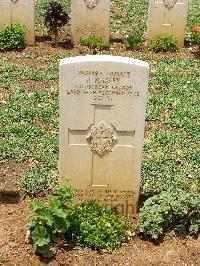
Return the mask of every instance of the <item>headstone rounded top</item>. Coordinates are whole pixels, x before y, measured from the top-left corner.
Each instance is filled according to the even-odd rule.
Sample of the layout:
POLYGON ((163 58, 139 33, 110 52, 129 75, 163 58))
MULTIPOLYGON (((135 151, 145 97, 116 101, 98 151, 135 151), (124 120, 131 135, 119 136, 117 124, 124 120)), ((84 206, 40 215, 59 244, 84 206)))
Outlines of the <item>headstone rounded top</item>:
POLYGON ((72 63, 91 62, 110 62, 119 63, 132 64, 142 66, 148 68, 149 68, 149 66, 148 62, 132 58, 119 56, 105 55, 87 55, 85 56, 78 56, 74 57, 64 58, 60 60, 60 65, 72 63))
POLYGON ((86 8, 87 7, 91 9, 96 7, 100 0, 84 0, 86 4, 86 8))

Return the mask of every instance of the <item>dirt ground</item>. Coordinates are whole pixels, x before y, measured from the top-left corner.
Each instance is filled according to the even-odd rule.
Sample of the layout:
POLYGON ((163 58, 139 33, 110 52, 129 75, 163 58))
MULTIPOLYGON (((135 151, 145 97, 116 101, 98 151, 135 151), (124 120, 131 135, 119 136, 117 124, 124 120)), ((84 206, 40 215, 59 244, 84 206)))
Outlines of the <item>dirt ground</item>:
MULTIPOLYGON (((6 163, 2 164, 0 171, 0 261, 0 265, 18 265, 22 266, 31 265, 65 265, 76 266, 89 265, 93 266, 100 265, 192 265, 200 265, 200 237, 196 239, 192 238, 183 238, 176 236, 172 231, 168 234, 161 243, 157 244, 142 239, 137 236, 133 237, 131 242, 122 246, 116 253, 110 254, 105 253, 101 254, 97 252, 86 249, 72 249, 67 243, 61 244, 55 256, 52 260, 42 260, 34 254, 31 245, 25 243, 25 236, 26 232, 24 228, 29 212, 28 206, 31 199, 23 195, 17 188, 16 183, 24 171, 26 171, 31 167, 29 163, 18 163, 11 160, 6 163)), ((23 53, 35 53, 40 56, 62 53, 71 53, 75 55, 93 54, 88 48, 80 47, 73 49, 69 43, 60 43, 57 48, 51 46, 51 41, 46 41, 38 40, 35 47, 30 47, 24 50, 23 53)), ((142 54, 143 50, 135 52, 127 51, 126 47, 114 41, 109 52, 103 52, 111 54, 134 57, 135 54, 142 54)), ((28 58, 22 58, 20 62, 27 65, 32 64, 36 66, 41 63, 39 57, 34 62, 28 58)), ((180 57, 194 57, 194 54, 186 48, 177 54, 180 57)), ((6 58, 13 63, 17 63, 16 52, 6 53, 6 58)), ((146 51, 145 55, 151 56, 151 52, 146 51)), ((49 87, 44 84, 44 88, 49 87)), ((0 56, 4 56, 2 53, 0 56)))

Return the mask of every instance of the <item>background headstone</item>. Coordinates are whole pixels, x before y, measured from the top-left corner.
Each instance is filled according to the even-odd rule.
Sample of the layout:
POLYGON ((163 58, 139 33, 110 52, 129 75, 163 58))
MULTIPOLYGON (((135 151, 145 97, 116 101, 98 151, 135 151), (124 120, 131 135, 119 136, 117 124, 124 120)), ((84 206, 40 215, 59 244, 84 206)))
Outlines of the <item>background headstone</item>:
POLYGON ((173 35, 178 39, 178 43, 180 47, 183 47, 184 43, 186 23, 187 22, 187 18, 188 0, 149 0, 148 22, 147 29, 147 37, 148 43, 154 38, 158 36, 159 35, 173 35))
POLYGON ((85 37, 89 35, 95 35, 101 37, 102 39, 105 43, 109 42, 109 32, 110 10, 110 0, 72 0, 71 7, 71 24, 72 38, 72 42, 76 45, 80 42, 80 38, 85 37))
POLYGON ((147 95, 148 77, 148 63, 124 57, 104 56, 83 56, 60 60, 60 133, 59 162, 60 184, 64 186, 66 177, 71 179, 69 184, 76 189, 76 198, 78 202, 91 198, 95 198, 107 207, 117 203, 120 212, 132 214, 136 213, 139 193, 139 189, 141 165, 145 118, 147 95))
POLYGON ((34 8, 35 1, 33 0, 0 0, 0 29, 4 27, 6 25, 11 23, 17 23, 22 25, 25 26, 26 30, 25 38, 28 45, 33 45, 35 40, 35 27, 34 8))

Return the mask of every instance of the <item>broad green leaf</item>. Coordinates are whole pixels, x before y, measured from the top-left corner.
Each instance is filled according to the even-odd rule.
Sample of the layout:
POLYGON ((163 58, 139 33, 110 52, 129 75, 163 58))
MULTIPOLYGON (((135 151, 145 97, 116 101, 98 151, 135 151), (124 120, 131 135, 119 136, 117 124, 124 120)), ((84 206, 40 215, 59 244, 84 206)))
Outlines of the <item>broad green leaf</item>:
POLYGON ((50 244, 51 240, 50 234, 49 233, 45 227, 40 225, 41 226, 37 226, 33 231, 31 235, 32 240, 34 244, 35 245, 41 247, 45 245, 46 245, 50 244))
POLYGON ((31 216, 25 226, 26 229, 30 229, 36 226, 38 222, 38 217, 33 216, 32 218, 31 216))
POLYGON ((51 203, 52 206, 53 204, 53 207, 58 207, 62 204, 61 203, 57 196, 52 195, 48 195, 47 198, 51 203))
POLYGON ((52 225, 54 221, 54 220, 51 210, 47 209, 45 209, 42 213, 42 215, 41 213, 39 217, 41 220, 41 222, 45 222, 47 225, 52 226, 52 225))
POLYGON ((38 212, 36 211, 41 210, 44 208, 44 204, 40 201, 34 200, 36 201, 32 201, 29 206, 34 212, 38 212))

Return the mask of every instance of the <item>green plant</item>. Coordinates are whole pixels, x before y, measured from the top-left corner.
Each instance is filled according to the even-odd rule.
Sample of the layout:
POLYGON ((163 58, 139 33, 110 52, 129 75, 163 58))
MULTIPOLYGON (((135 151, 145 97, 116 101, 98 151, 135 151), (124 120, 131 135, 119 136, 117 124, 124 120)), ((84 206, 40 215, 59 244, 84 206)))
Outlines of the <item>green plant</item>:
POLYGON ((190 42, 192 45, 196 45, 198 50, 197 51, 200 55, 200 26, 197 26, 192 28, 192 32, 190 42))
POLYGON ((46 188, 47 190, 47 185, 46 178, 42 177, 41 177, 39 173, 29 172, 28 172, 19 180, 18 184, 19 188, 21 188, 25 193, 36 194, 45 190, 46 188))
POLYGON ((191 41, 190 43, 193 45, 200 45, 200 31, 198 32, 192 32, 191 41))
POLYGON ((173 229, 179 233, 184 234, 198 234, 200 231, 200 200, 199 196, 192 193, 186 192, 178 189, 173 191, 169 190, 161 193, 148 199, 140 210, 139 214, 138 231, 144 235, 148 236, 153 239, 157 239, 162 236, 169 228, 173 229))
POLYGON ((178 44, 177 40, 174 36, 170 35, 161 35, 155 38, 150 42, 149 49, 154 51, 157 52, 175 51, 179 50, 178 49, 178 44))
POLYGON ((31 230, 31 240, 36 254, 45 256, 46 257, 53 257, 53 251, 52 247, 55 241, 59 240, 64 238, 67 231, 70 226, 70 222, 69 217, 71 211, 71 207, 73 203, 74 190, 71 188, 65 187, 63 188, 59 188, 55 189, 53 195, 46 196, 46 200, 44 202, 35 200, 30 203, 30 207, 33 211, 33 215, 29 219, 26 225, 26 229, 31 230))
POLYGON ((148 4, 146 0, 139 0, 141 1, 136 0, 126 1, 116 0, 112 0, 111 2, 111 6, 113 10, 117 8, 116 12, 111 12, 111 21, 110 26, 111 32, 120 33, 120 35, 125 36, 132 33, 133 32, 138 31, 138 27, 143 34, 146 30, 146 25, 148 10, 148 4))
POLYGON ((132 33, 126 38, 125 38, 124 42, 127 47, 131 49, 136 49, 138 48, 140 43, 141 43, 143 39, 142 40, 142 35, 140 31, 135 31, 137 32, 132 33))
POLYGON ((51 189, 56 186, 56 180, 53 176, 43 175, 38 171, 36 170, 32 170, 34 171, 26 172, 24 175, 17 183, 20 189, 22 189, 25 193, 30 194, 36 194, 42 192, 46 190, 51 189))
POLYGON ((190 43, 192 35, 192 29, 194 25, 200 25, 200 15, 199 0, 191 0, 193 1, 189 1, 189 6, 187 14, 187 19, 186 36, 186 41, 190 43))
POLYGON ((26 47, 25 38, 25 31, 24 27, 19 24, 9 24, 11 25, 6 25, 0 32, 0 50, 4 51, 17 50, 23 49, 26 47))
POLYGON ((74 208, 73 212, 71 214, 71 225, 69 229, 69 235, 71 239, 74 244, 83 246, 90 247, 96 250, 102 250, 111 252, 120 246, 122 242, 127 242, 127 232, 128 226, 126 221, 124 217, 119 217, 114 210, 107 210, 94 201, 87 202, 89 203, 84 203, 74 208))
POLYGON ((8 262, 8 258, 7 254, 1 253, 0 251, 0 263, 7 262, 8 262))
POLYGON ((47 10, 45 14, 45 25, 55 37, 55 42, 57 45, 57 41, 58 33, 61 28, 62 27, 68 23, 69 19, 69 15, 63 10, 63 6, 58 1, 52 0, 51 0, 48 5, 47 10))
POLYGON ((88 48, 95 49, 104 50, 109 48, 109 45, 104 43, 100 37, 94 35, 90 35, 85 37, 80 38, 80 43, 85 46, 90 47, 88 48))

